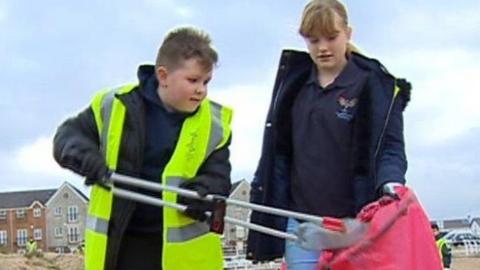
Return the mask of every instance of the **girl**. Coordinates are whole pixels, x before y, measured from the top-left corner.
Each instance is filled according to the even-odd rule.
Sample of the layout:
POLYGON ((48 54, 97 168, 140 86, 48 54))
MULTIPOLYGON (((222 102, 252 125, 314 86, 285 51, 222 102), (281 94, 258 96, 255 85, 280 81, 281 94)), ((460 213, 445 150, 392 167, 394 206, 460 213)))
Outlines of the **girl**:
MULTIPOLYGON (((282 53, 265 128, 262 155, 252 184, 251 201, 315 215, 341 218, 354 217, 362 206, 384 194, 395 196, 394 186, 404 184, 407 165, 404 147, 402 112, 409 98, 409 84, 405 81, 396 79, 376 60, 358 54, 350 42, 352 30, 349 25, 345 7, 338 0, 312 0, 305 6, 299 31, 305 42, 309 53, 287 50, 282 53)), ((272 238, 250 231, 247 253, 253 260, 268 260, 284 255, 289 269, 314 269, 320 252, 305 250, 293 243, 272 238)), ((251 218, 252 222, 272 227, 292 233, 296 231, 301 221, 292 218, 288 219, 253 212, 251 218)))

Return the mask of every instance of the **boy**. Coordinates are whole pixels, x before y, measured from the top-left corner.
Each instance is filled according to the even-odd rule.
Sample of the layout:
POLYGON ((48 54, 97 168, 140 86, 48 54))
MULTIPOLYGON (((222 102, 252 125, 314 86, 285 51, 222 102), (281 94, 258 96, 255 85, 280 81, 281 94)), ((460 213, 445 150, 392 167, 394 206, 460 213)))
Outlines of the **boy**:
POLYGON ((437 246, 439 250, 440 256, 442 260, 442 264, 445 270, 446 270, 450 269, 451 261, 451 250, 448 244, 443 236, 440 232, 438 225, 436 223, 432 223, 431 226, 432 231, 434 235, 437 246))
MULTIPOLYGON (((228 195, 230 188, 230 170, 229 155, 231 110, 207 99, 207 86, 218 58, 208 35, 202 31, 191 27, 173 29, 167 34, 159 50, 155 66, 143 65, 138 68, 139 84, 123 86, 98 93, 89 107, 75 117, 66 120, 58 129, 54 139, 54 157, 60 165, 86 177, 86 185, 92 185, 86 229, 85 269, 223 269, 223 259, 219 236, 209 232, 205 212, 212 210, 212 205, 201 201, 184 198, 178 201, 188 206, 185 213, 166 208, 162 209, 113 196, 108 181, 109 170, 169 185, 175 185, 197 191, 200 195, 211 194, 228 195)), ((154 193, 139 190, 145 194, 162 198, 177 203, 177 195, 170 193, 154 193)))

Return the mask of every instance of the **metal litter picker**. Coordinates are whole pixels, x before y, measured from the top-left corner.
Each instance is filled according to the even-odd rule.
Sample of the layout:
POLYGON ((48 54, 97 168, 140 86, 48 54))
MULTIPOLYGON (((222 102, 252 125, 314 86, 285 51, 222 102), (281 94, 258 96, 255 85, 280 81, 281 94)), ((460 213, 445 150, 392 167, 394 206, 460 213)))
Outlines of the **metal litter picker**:
POLYGON ((208 212, 205 214, 209 217, 210 231, 222 234, 224 222, 240 226, 252 230, 299 243, 306 248, 317 250, 336 249, 348 247, 360 240, 367 230, 367 225, 354 219, 340 219, 316 216, 260 205, 232 199, 222 196, 210 194, 204 197, 200 196, 197 192, 190 190, 177 187, 159 184, 133 177, 122 175, 117 173, 113 173, 110 178, 113 183, 112 193, 116 196, 135 201, 160 207, 170 207, 182 212, 186 210, 186 206, 128 190, 118 187, 116 184, 126 185, 152 191, 159 192, 166 191, 175 193, 184 197, 208 201, 213 202, 218 212, 216 210, 212 213, 208 212), (291 234, 241 220, 229 217, 224 215, 226 205, 241 207, 257 211, 306 221, 295 234, 291 234))

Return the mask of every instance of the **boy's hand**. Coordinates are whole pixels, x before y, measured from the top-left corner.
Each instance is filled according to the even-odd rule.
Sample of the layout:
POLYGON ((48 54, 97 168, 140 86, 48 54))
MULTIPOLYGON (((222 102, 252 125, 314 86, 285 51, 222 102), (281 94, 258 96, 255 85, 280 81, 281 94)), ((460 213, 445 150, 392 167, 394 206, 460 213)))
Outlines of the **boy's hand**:
MULTIPOLYGON (((186 215, 194 219, 201 221, 205 221, 207 218, 206 212, 212 212, 214 209, 214 204, 213 202, 179 196, 177 202, 186 206, 188 206, 184 213, 186 215)), ((181 184, 180 187, 186 189, 192 190, 197 192, 201 197, 205 197, 208 193, 209 195, 208 188, 200 182, 192 181, 188 181, 181 184)))
POLYGON ((111 172, 109 172, 104 159, 101 155, 97 154, 89 153, 85 155, 85 156, 81 165, 81 171, 86 177, 85 184, 87 185, 98 184, 106 189, 110 189, 110 178, 111 172))
POLYGON ((184 182, 181 185, 180 183, 180 188, 186 189, 190 190, 195 191, 202 197, 204 197, 209 194, 209 188, 204 184, 198 181, 192 180, 184 182))

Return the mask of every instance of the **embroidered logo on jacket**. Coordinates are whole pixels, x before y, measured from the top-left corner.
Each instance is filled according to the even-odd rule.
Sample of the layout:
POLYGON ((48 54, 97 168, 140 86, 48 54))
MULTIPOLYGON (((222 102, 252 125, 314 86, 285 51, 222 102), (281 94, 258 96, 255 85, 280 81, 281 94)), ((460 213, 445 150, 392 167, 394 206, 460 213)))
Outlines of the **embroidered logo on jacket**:
POLYGON ((336 112, 337 117, 344 120, 349 121, 351 121, 353 118, 352 108, 356 106, 358 102, 358 98, 355 98, 349 99, 345 97, 340 95, 337 100, 337 102, 341 105, 342 109, 336 112))

